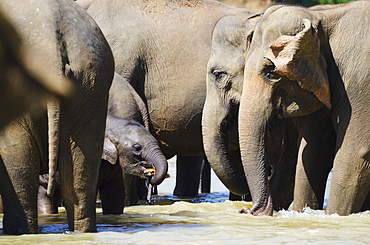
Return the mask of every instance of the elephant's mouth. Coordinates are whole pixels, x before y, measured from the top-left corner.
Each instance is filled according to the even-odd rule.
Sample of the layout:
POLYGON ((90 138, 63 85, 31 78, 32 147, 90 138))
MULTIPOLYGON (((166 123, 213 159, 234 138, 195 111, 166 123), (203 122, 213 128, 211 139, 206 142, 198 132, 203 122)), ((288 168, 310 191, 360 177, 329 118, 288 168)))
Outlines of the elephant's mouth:
POLYGON ((156 170, 154 166, 152 164, 146 163, 148 162, 140 159, 136 159, 135 157, 135 164, 137 171, 138 169, 137 175, 143 178, 148 178, 153 176, 156 174, 156 170))
POLYGON ((156 170, 155 170, 154 166, 151 168, 146 168, 144 171, 144 176, 147 177, 151 177, 155 175, 156 174, 156 170))

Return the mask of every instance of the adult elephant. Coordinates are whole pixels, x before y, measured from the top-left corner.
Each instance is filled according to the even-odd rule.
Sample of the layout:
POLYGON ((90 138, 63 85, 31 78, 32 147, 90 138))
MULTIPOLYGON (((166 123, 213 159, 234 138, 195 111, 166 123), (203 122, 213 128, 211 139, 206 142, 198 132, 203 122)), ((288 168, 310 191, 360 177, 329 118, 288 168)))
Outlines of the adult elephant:
MULTIPOLYGON (((0 134, 0 191, 4 205, 3 232, 9 234, 38 233, 37 214, 37 196, 40 171, 46 168, 49 159, 52 167, 51 176, 54 176, 56 161, 60 173, 61 189, 68 216, 69 229, 84 232, 96 231, 95 199, 96 195, 95 188, 98 176, 98 170, 102 153, 108 97, 108 91, 113 77, 114 65, 112 53, 109 46, 97 25, 88 14, 73 2, 52 0, 10 1, 0 1, 4 11, 9 17, 24 43, 32 51, 43 57, 45 61, 42 66, 57 77, 56 84, 67 77, 72 81, 76 89, 75 93, 68 99, 48 103, 48 113, 43 109, 33 110, 8 125, 0 134), (48 126, 47 114, 51 120, 48 126)), ((48 194, 53 194, 50 188, 48 194)))
MULTIPOLYGON (((272 174, 269 181, 275 210, 286 209, 290 206, 294 195, 294 210, 300 210, 307 206, 311 208, 322 208, 326 181, 327 176, 332 166, 334 129, 330 126, 331 122, 323 110, 315 114, 287 120, 280 116, 270 120, 268 129, 266 133, 266 165, 272 167, 272 174), (324 124, 328 125, 327 132, 321 132, 318 127, 324 124), (301 139, 305 137, 306 141, 310 135, 309 146, 301 144, 301 139), (303 175, 304 172, 310 172, 310 179, 303 175), (313 130, 318 133, 308 132, 308 129, 313 130), (304 163, 306 171, 301 171, 304 163), (298 167, 296 175, 296 166, 298 162, 298 167)), ((203 136, 205 152, 212 163, 216 173, 223 179, 222 175, 232 176, 245 175, 240 164, 238 169, 226 150, 222 151, 218 149, 227 149, 228 135, 232 135, 231 131, 237 127, 237 119, 242 89, 245 62, 244 58, 251 41, 249 37, 261 15, 257 14, 253 16, 226 16, 219 21, 214 29, 212 40, 212 49, 207 68, 207 95, 203 113, 203 136), (206 120, 210 117, 214 120, 206 120)), ((238 184, 236 177, 232 183, 225 182, 226 186, 238 184)), ((238 139, 235 136, 230 138, 238 139)))
POLYGON ((211 48, 211 37, 213 29, 217 21, 224 16, 239 13, 252 14, 249 10, 236 8, 213 1, 205 0, 149 1, 141 0, 133 2, 128 0, 119 1, 97 0, 78 1, 96 21, 99 25, 111 46, 116 62, 116 72, 128 80, 142 98, 148 109, 150 124, 150 131, 157 139, 163 152, 169 157, 177 154, 177 170, 175 195, 188 196, 195 196, 198 192, 200 171, 204 154, 201 129, 201 117, 206 94, 205 77, 206 67, 211 48), (189 181, 191 177, 182 175, 190 172, 194 175, 197 182, 189 181), (179 180, 184 180, 188 184, 183 184, 184 189, 177 185, 179 180))
MULTIPOLYGON (((336 213, 344 215, 360 211, 370 188, 370 172, 368 167, 370 162, 370 132, 369 111, 366 109, 370 103, 370 91, 368 82, 370 78, 368 57, 370 37, 370 23, 367 17, 370 7, 370 1, 358 1, 325 10, 313 11, 302 7, 277 5, 267 9, 255 28, 249 52, 246 59, 243 89, 240 108, 239 123, 240 142, 242 158, 254 204, 251 211, 255 215, 271 215, 271 197, 263 169, 265 150, 264 141, 266 125, 273 116, 280 112, 287 117, 294 117, 314 113, 321 109, 329 114, 336 133, 335 156, 330 194, 326 211, 328 214, 336 213)), ((325 131, 325 125, 321 130, 325 131)))

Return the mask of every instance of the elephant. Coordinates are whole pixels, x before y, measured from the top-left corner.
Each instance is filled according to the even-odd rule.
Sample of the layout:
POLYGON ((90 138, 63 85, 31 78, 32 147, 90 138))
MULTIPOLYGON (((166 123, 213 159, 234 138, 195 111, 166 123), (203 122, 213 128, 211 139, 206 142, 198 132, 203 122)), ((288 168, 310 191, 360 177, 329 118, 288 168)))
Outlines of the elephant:
MULTIPOLYGON (((109 92, 108 109, 108 113, 119 118, 131 119, 145 126, 146 129, 149 130, 149 117, 145 103, 143 101, 126 79, 116 73, 115 72, 111 88, 109 92)), ((124 179, 126 188, 125 189, 125 206, 135 205, 142 200, 147 200, 148 192, 146 180, 137 177, 138 176, 127 173, 127 171, 123 171, 124 179)), ((153 193, 156 189, 156 186, 153 187, 153 193)))
MULTIPOLYGON (((143 100, 148 110, 151 134, 157 139, 163 152, 168 158, 177 155, 177 169, 175 195, 180 196, 196 196, 198 192, 201 164, 204 159, 204 154, 201 127, 202 112, 206 94, 205 72, 211 49, 211 36, 216 22, 224 16, 240 13, 250 14, 254 13, 246 9, 240 9, 209 0, 179 0, 170 2, 162 0, 154 1, 139 0, 134 3, 128 0, 119 1, 95 0, 78 0, 77 2, 91 15, 101 28, 111 47, 115 58, 116 72, 123 77, 128 80, 143 100), (197 182, 188 181, 192 178, 197 182)), ((237 150, 237 146, 230 145, 231 150, 237 150)))
POLYGON ((0 69, 1 73, 0 82, 0 129, 4 128, 5 126, 25 111, 34 107, 38 108, 44 104, 48 97, 67 97, 72 91, 72 83, 67 79, 59 79, 55 74, 49 73, 42 67, 42 58, 36 54, 27 49, 13 25, 2 9, 0 9, 0 46, 2 51, 0 57, 0 69))
POLYGON ((103 158, 100 170, 99 180, 98 184, 102 203, 103 214, 119 214, 123 213, 124 202, 120 203, 120 208, 116 207, 116 197, 115 193, 120 186, 123 190, 122 174, 113 181, 103 181, 107 179, 103 173, 103 168, 108 169, 114 168, 114 166, 107 167, 107 162, 111 165, 117 165, 118 162, 121 167, 122 171, 134 176, 138 176, 143 179, 153 177, 157 171, 167 173, 168 166, 166 158, 161 151, 157 141, 146 129, 144 126, 133 120, 118 118, 108 114, 107 121, 106 134, 104 143, 103 158))
POLYGON ((248 15, 242 14, 238 15, 231 15, 223 17, 217 22, 212 35, 212 48, 207 66, 207 73, 206 80, 207 86, 202 118, 202 130, 205 153, 210 164, 218 177, 225 186, 233 193, 242 196, 248 194, 249 190, 245 182, 244 173, 240 159, 238 145, 237 116, 243 79, 244 56, 247 40, 245 40, 246 35, 254 26, 255 19, 248 21, 248 15), (230 149, 235 150, 230 153, 230 149))
MULTIPOLYGON (((232 191, 238 193, 237 185, 241 186, 238 177, 245 174, 241 165, 235 167, 234 159, 226 152, 218 149, 227 149, 228 136, 232 135, 232 130, 237 129, 238 113, 242 88, 245 62, 244 58, 250 44, 249 34, 253 32, 254 27, 262 14, 257 14, 253 16, 226 16, 219 20, 215 27, 212 38, 212 50, 207 67, 207 96, 203 111, 203 119, 212 118, 214 120, 202 120, 204 148, 215 172, 221 180, 227 180, 223 183, 232 191), (227 179, 230 175, 235 177, 227 179)), ((322 149, 318 157, 324 160, 318 160, 305 153, 304 158, 305 168, 317 177, 309 182, 304 181, 301 172, 300 164, 303 160, 302 151, 299 151, 302 139, 307 127, 313 127, 312 119, 322 118, 321 123, 332 124, 324 111, 320 111, 314 115, 310 115, 293 119, 275 118, 269 122, 266 138, 266 164, 268 168, 272 167, 272 173, 269 181, 273 198, 273 205, 275 210, 288 209, 294 198, 294 210, 300 210, 307 206, 315 209, 323 207, 326 178, 332 166, 333 156, 332 140, 334 133, 334 128, 320 134, 311 135, 311 142, 316 142, 311 147, 317 146, 322 149), (295 183, 296 173, 298 181, 295 183), (311 191, 307 190, 314 185, 311 191), (321 167, 317 170, 316 165, 321 167), (298 171, 296 168, 298 162, 298 171)), ((239 139, 234 136, 230 138, 239 139)))
MULTIPOLYGON (((125 203, 126 187, 124 181, 123 172, 145 179, 154 176, 156 171, 161 172, 163 167, 167 170, 167 160, 161 151, 155 138, 150 134, 146 128, 134 120, 121 118, 116 117, 108 114, 107 116, 105 136, 101 164, 99 170, 99 175, 97 185, 97 191, 99 191, 102 206, 103 214, 122 214, 124 209, 125 203)), ((57 206, 60 202, 60 198, 55 198, 55 194, 51 199, 47 197, 45 182, 47 182, 47 177, 43 185, 40 185, 38 208, 45 214, 58 213, 57 206)), ((46 176, 42 176, 43 181, 46 176)))
MULTIPOLYGON (((255 215, 272 215, 271 196, 264 170, 266 149, 264 145, 265 131, 268 122, 278 114, 291 118, 312 114, 322 110, 327 114, 335 131, 334 144, 334 159, 330 193, 326 210, 328 214, 346 215, 361 211, 370 190, 370 172, 368 168, 370 161, 370 125, 367 107, 370 103, 369 81, 370 77, 368 59, 370 36, 370 23, 367 17, 370 9, 370 1, 357 1, 335 7, 312 10, 296 6, 277 5, 268 8, 256 25, 251 38, 250 49, 246 56, 243 87, 239 112, 239 137, 242 160, 254 204, 249 212, 255 215)), ((322 132, 326 132, 328 124, 314 126, 322 132)), ((307 130, 308 137, 316 131, 307 130)))
POLYGON ((49 163, 49 179, 48 195, 52 195, 56 169, 60 172, 61 191, 67 212, 69 229, 82 232, 96 232, 95 190, 103 145, 109 88, 113 77, 114 63, 112 52, 102 33, 90 16, 72 1, 44 0, 32 0, 30 1, 0 1, 3 9, 25 45, 45 60, 41 65, 56 77, 55 83, 62 85, 65 77, 69 79, 75 88, 71 96, 64 99, 53 99, 41 108, 27 112, 6 126, 0 133, 0 193, 4 203, 3 233, 11 234, 38 233, 37 197, 40 172, 45 173, 49 163))
POLYGON ((43 214, 56 214, 58 213, 58 209, 62 204, 62 195, 60 189, 60 185, 59 174, 57 171, 55 179, 55 187, 54 191, 53 196, 48 196, 47 191, 49 179, 49 174, 41 174, 39 175, 39 179, 38 194, 37 199, 38 215, 43 214))

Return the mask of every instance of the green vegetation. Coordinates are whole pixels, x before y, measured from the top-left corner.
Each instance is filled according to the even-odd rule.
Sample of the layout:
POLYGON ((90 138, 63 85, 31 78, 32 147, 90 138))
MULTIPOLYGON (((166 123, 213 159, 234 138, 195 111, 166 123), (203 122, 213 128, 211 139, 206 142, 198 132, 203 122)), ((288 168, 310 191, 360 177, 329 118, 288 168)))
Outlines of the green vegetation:
POLYGON ((338 4, 351 2, 353 0, 300 0, 302 1, 297 1, 297 3, 303 6, 308 7, 309 7, 320 4, 322 5, 329 4, 338 4))

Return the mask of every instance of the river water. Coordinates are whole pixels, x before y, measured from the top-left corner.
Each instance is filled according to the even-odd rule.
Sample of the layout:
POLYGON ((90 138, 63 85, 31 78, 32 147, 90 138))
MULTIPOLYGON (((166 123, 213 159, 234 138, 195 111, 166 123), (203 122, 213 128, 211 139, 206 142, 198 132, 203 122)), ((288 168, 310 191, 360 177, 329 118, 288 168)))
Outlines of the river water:
POLYGON ((101 215, 101 210, 97 208, 97 233, 80 234, 67 232, 67 220, 63 207, 58 215, 43 215, 39 217, 40 234, 36 235, 8 236, 0 234, 0 245, 16 244, 107 244, 257 244, 370 244, 370 211, 343 217, 336 215, 325 215, 323 211, 319 211, 307 209, 302 214, 290 210, 275 212, 273 217, 256 217, 237 213, 242 207, 251 203, 239 201, 232 202, 228 200, 228 192, 212 172, 211 194, 203 195, 191 200, 181 200, 171 195, 175 181, 175 167, 174 160, 169 160, 169 173, 171 177, 165 180, 158 188, 159 194, 154 200, 155 205, 147 205, 127 207, 123 215, 101 215))

